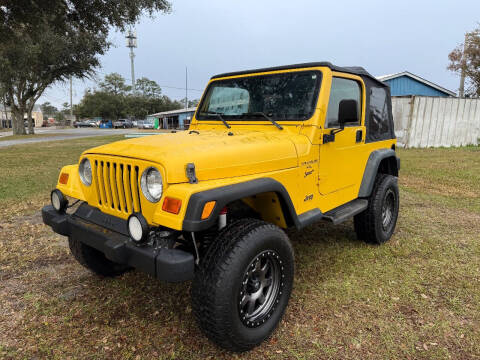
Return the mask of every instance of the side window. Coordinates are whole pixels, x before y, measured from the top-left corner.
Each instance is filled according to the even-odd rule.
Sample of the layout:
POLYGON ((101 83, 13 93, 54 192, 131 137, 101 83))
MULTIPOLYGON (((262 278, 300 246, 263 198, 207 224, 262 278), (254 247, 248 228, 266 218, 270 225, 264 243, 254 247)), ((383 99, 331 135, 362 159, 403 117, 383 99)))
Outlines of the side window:
POLYGON ((356 100, 358 105, 357 113, 361 119, 361 89, 360 85, 357 81, 349 79, 334 77, 332 80, 332 84, 331 88, 330 95, 325 124, 325 128, 331 128, 339 126, 338 119, 339 105, 341 100, 356 100))
POLYGON ((372 87, 370 94, 370 107, 369 105, 370 115, 368 121, 368 127, 369 137, 372 139, 381 139, 390 132, 389 125, 389 119, 387 98, 387 94, 385 88, 376 87, 372 87))

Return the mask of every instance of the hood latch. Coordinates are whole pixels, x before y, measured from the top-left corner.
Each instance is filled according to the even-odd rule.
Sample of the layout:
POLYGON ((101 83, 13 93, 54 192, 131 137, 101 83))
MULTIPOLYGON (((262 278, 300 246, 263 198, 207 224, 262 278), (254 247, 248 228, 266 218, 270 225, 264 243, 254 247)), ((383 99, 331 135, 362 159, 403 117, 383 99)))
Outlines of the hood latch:
POLYGON ((198 180, 196 176, 195 165, 194 163, 188 163, 186 166, 186 175, 189 181, 189 183, 194 184, 198 183, 198 180))

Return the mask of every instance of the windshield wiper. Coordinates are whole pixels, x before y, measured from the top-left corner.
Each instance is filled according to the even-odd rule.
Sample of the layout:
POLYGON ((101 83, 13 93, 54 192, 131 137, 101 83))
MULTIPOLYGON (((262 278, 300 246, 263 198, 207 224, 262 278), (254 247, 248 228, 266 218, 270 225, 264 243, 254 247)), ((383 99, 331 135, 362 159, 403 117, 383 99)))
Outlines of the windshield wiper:
POLYGON ((201 115, 205 115, 210 116, 212 115, 215 116, 222 121, 227 128, 230 129, 231 127, 223 117, 224 113, 212 112, 208 112, 204 113, 201 113, 201 115))
POLYGON ((261 116, 268 120, 273 124, 280 130, 283 130, 283 127, 280 125, 273 119, 267 115, 263 112, 253 112, 251 113, 243 113, 242 116, 261 116))

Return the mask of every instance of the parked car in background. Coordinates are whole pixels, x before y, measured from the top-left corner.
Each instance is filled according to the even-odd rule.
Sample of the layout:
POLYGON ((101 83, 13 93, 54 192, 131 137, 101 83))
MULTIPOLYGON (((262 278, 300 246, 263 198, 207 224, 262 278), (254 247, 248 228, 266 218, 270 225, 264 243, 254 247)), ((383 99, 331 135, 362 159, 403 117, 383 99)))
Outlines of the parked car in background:
POLYGON ((136 120, 132 120, 132 127, 137 127, 138 125, 138 121, 136 120))
POLYGON ((133 124, 131 120, 127 119, 119 119, 113 122, 113 128, 132 128, 133 126, 133 124))
POLYGON ((148 118, 143 121, 143 129, 154 129, 154 119, 152 118, 148 118))
POLYGON ((143 129, 144 120, 137 120, 137 128, 139 129, 143 129))
POLYGON ((111 120, 101 120, 99 127, 102 128, 113 128, 113 124, 111 120))
POLYGON ((95 120, 84 120, 82 121, 75 121, 73 124, 73 125, 75 128, 90 127, 96 127, 98 126, 95 120))

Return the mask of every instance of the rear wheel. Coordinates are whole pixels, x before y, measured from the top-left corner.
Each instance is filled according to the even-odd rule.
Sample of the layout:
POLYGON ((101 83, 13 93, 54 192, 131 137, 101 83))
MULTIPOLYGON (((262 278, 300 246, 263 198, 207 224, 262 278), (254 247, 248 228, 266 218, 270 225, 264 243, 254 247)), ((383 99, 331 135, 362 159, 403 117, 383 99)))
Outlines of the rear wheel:
POLYGON ((108 277, 114 277, 122 274, 130 269, 128 266, 116 263, 106 258, 103 253, 69 236, 69 246, 72 254, 79 263, 96 274, 108 277))
POLYGON ((369 200, 368 208, 364 211, 354 217, 354 225, 357 236, 359 239, 370 243, 379 244, 386 242, 390 239, 394 231, 398 217, 399 205, 398 179, 392 175, 382 174, 378 174, 375 183, 372 193, 368 200, 369 200))
POLYGON ((192 287, 192 309, 201 329, 209 339, 225 349, 239 352, 248 350, 258 345, 271 335, 281 319, 288 303, 292 288, 294 268, 293 250, 286 234, 279 227, 254 219, 242 219, 227 226, 209 247, 196 274, 192 287))

